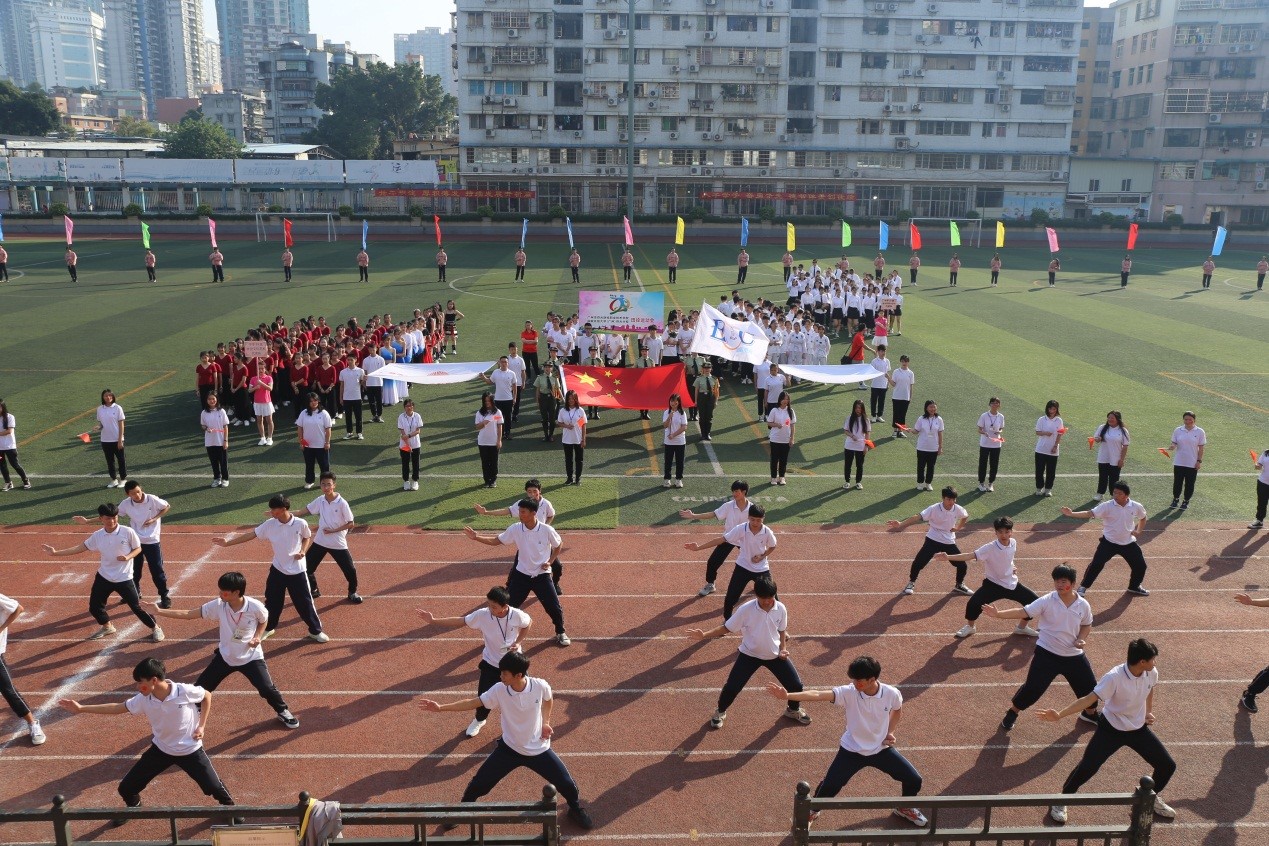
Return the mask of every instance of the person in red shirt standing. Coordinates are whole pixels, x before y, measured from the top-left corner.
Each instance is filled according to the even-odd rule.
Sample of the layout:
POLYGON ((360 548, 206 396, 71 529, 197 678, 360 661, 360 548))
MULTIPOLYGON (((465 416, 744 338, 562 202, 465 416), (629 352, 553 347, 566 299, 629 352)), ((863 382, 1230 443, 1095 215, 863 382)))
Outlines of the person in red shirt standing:
POLYGON ((629 246, 623 246, 622 262, 624 275, 623 280, 628 282, 631 278, 632 267, 634 262, 634 259, 629 246))
MULTIPOLYGON (((874 348, 868 345, 865 340, 865 330, 862 321, 852 339, 845 363, 853 365, 864 364, 865 350, 876 352, 874 348)), ((858 390, 868 390, 868 381, 858 383, 858 390)))
POLYGON ((514 282, 523 282, 524 280, 527 256, 523 248, 519 248, 515 254, 514 261, 516 269, 514 282))
POLYGON ((1125 255, 1121 263, 1121 287, 1127 287, 1132 266, 1131 255, 1125 255))
POLYGON ((335 398, 334 387, 337 381, 338 371, 331 360, 330 353, 322 353, 320 360, 310 372, 310 376, 315 376, 318 394, 321 400, 322 405, 333 420, 337 413, 335 398))
POLYGON ((672 247, 670 252, 667 256, 668 280, 671 284, 676 284, 677 278, 677 271, 680 259, 676 249, 672 247))
POLYGON ((367 251, 364 249, 357 254, 356 260, 359 271, 359 282, 368 282, 369 278, 368 274, 369 258, 367 251))
POLYGON ((438 272, 438 282, 443 283, 447 282, 446 273, 448 258, 447 254, 442 246, 436 255, 436 261, 438 272))
POLYGON ((151 249, 146 249, 144 260, 147 276, 149 282, 157 282, 156 271, 156 257, 151 249))
POLYGON ((220 379, 219 386, 217 391, 219 404, 221 408, 227 411, 232 419, 235 414, 235 410, 231 401, 233 364, 233 355, 224 343, 219 343, 212 359, 219 369, 220 379))
POLYGON ((747 271, 749 264, 749 255, 746 249, 742 247, 737 259, 738 271, 737 280, 736 284, 739 285, 743 284, 747 276, 747 271))
POLYGON ((76 253, 68 247, 65 256, 65 261, 72 283, 77 283, 77 264, 78 258, 76 253))
POLYGON ((954 287, 958 286, 958 273, 961 266, 961 261, 956 253, 954 253, 949 263, 949 286, 954 287))
POLYGON ((921 261, 918 254, 914 252, 909 261, 909 269, 910 283, 912 287, 917 287, 918 272, 921 265, 921 261))
POLYGON ((1209 288, 1211 283, 1212 276, 1216 268, 1213 256, 1209 256, 1202 266, 1202 288, 1209 288))
POLYGON ((224 278, 223 265, 224 257, 218 247, 215 247, 209 257, 213 272, 213 283, 222 283, 226 280, 224 278))
POLYGON ((292 281, 292 277, 293 255, 291 249, 285 248, 281 256, 281 260, 284 273, 284 281, 288 282, 292 281))
POLYGON ((521 352, 524 360, 526 372, 526 383, 530 385, 541 371, 538 359, 538 334, 532 321, 525 321, 524 330, 520 333, 521 343, 521 352))
POLYGON ((200 362, 196 367, 196 393, 198 397, 201 410, 207 410, 207 399, 208 395, 219 391, 219 368, 212 359, 212 354, 207 351, 200 353, 200 362))
MULTIPOLYGON (((293 358, 290 373, 292 395, 298 399, 306 396, 309 392, 309 385, 314 381, 311 375, 311 366, 307 354, 302 353, 293 358)), ((295 406, 295 415, 297 420, 304 409, 303 403, 296 401, 295 406)))

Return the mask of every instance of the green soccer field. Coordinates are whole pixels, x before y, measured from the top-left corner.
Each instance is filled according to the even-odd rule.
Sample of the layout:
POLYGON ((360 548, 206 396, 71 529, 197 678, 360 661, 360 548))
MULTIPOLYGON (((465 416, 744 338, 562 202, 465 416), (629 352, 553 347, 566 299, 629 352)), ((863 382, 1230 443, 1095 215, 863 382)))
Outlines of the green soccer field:
MULTIPOLYGON (((21 461, 34 480, 34 490, 0 494, 3 524, 56 523, 121 495, 107 489, 102 451, 74 437, 89 428, 101 389, 111 387, 127 413, 129 475, 173 503, 172 523, 247 523, 259 520, 267 497, 281 491, 306 504, 300 455, 288 409, 281 411, 274 447, 257 447, 253 431, 231 429, 231 489, 212 489, 198 422, 193 372, 199 352, 276 316, 324 315, 332 323, 389 312, 400 320, 416 308, 454 297, 463 313, 459 360, 494 360, 530 318, 540 329, 547 310, 576 311, 563 246, 530 246, 527 283, 511 283, 517 228, 501 244, 449 242, 449 286, 437 284, 428 238, 374 246, 370 285, 356 283, 355 241, 299 244, 293 284, 282 284, 278 243, 225 242, 227 285, 211 286, 206 241, 168 242, 154 226, 160 283, 147 284, 138 241, 78 241, 80 284, 71 286, 58 240, 9 240, 11 283, 0 286, 5 308, 0 393, 17 419, 21 461)), ((948 430, 935 484, 957 484, 974 521, 1001 514, 1038 522, 1055 519, 1062 504, 1084 505, 1094 490, 1096 465, 1085 441, 1111 408, 1120 410, 1134 441, 1123 476, 1154 516, 1170 515, 1171 462, 1158 454, 1186 408, 1195 411, 1210 440, 1189 520, 1247 520, 1254 502, 1254 474, 1247 450, 1269 447, 1269 293, 1253 293, 1255 253, 1226 251, 1210 290, 1199 289, 1201 255, 1179 250, 1140 250, 1129 289, 1119 288, 1117 249, 1067 249, 1056 290, 1043 283, 1048 253, 1040 246, 1006 250, 1000 288, 987 287, 988 249, 963 249, 959 288, 946 288, 947 249, 925 249, 919 292, 905 287, 903 337, 892 338, 891 361, 907 353, 917 376, 911 423, 925 398, 938 400, 948 430), (1032 477, 1033 424, 1048 399, 1058 399, 1068 427, 1054 499, 1036 499, 1032 477), (1007 438, 995 494, 976 493, 977 419, 992 394, 1002 398, 1007 438)), ((452 528, 473 518, 473 502, 508 504, 528 476, 541 477, 567 528, 672 523, 683 506, 701 509, 724 495, 732 479, 747 478, 776 523, 875 522, 910 515, 934 498, 914 490, 914 440, 893 440, 879 424, 862 491, 842 492, 842 423, 859 391, 803 384, 793 391, 798 425, 787 487, 769 488, 765 431, 756 424, 752 388, 727 380, 716 419, 713 463, 694 436, 689 438, 685 489, 661 489, 661 436, 630 411, 604 412, 591 430, 584 485, 564 488, 561 446, 543 444, 532 401, 524 404, 516 434, 504 448, 497 491, 482 489, 472 419, 484 383, 412 390, 426 424, 422 490, 401 492, 394 409, 359 442, 334 441, 331 462, 360 522, 452 528)), ((691 309, 734 288, 736 247, 687 245, 676 284, 665 284, 665 243, 636 247, 638 285, 667 293, 667 304, 691 309)), ((758 246, 743 294, 783 301, 778 246, 758 246)), ((606 290, 618 285, 619 246, 582 243, 584 287, 606 290)), ((838 250, 799 250, 798 260, 831 262, 838 250)), ((865 267, 873 251, 852 248, 854 262, 865 267)), ((890 250, 890 259, 906 270, 907 250, 890 250)), ((834 343, 831 364, 844 352, 844 340, 834 343)), ((505 521, 477 519, 490 529, 505 521)))

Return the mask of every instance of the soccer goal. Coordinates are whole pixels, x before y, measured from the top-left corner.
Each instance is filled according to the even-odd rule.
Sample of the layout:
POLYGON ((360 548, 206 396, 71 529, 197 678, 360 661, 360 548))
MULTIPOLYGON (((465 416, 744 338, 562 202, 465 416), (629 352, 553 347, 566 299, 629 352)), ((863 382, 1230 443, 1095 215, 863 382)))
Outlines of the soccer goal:
MULTIPOLYGON (((940 246, 951 244, 952 224, 956 224, 961 244, 965 246, 981 247, 982 218, 949 218, 915 217, 908 222, 916 225, 921 232, 923 245, 940 246)), ((903 244, 910 247, 911 231, 910 227, 903 227, 903 244)))
MULTIPOLYGON (((257 212, 255 216, 257 242, 265 242, 269 240, 268 233, 269 228, 274 227, 278 239, 283 239, 283 219, 289 219, 294 223, 300 219, 318 219, 324 221, 325 231, 325 240, 329 242, 337 241, 337 227, 335 214, 327 212, 289 213, 257 212)), ((293 230, 293 236, 297 234, 293 230)))

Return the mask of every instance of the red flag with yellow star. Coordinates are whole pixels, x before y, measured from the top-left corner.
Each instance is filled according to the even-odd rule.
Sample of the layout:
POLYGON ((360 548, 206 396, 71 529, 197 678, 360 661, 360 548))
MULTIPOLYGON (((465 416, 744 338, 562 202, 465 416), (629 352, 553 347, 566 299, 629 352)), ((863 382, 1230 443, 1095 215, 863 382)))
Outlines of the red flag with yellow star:
POLYGON ((666 409, 671 394, 678 393, 685 408, 694 406, 685 382, 685 368, 681 363, 647 368, 629 368, 563 365, 564 389, 576 391, 581 405, 623 409, 642 410, 666 409))

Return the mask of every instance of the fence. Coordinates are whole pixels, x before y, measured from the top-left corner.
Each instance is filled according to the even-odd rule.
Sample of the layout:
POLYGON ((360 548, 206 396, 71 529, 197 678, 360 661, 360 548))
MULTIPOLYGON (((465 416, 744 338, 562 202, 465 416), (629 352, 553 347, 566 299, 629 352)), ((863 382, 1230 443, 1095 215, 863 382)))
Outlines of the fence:
MULTIPOLYGON (((518 803, 388 804, 341 804, 341 815, 346 837, 341 842, 356 846, 403 846, 407 844, 436 844, 479 843, 497 846, 559 846, 556 790, 553 785, 545 785, 541 801, 518 803), (387 836, 375 832, 363 837, 347 838, 348 828, 372 827, 410 830, 407 836, 387 836), (486 834, 486 827, 529 826, 540 831, 486 834), (427 833, 428 826, 457 824, 454 836, 432 836, 427 833)), ((264 806, 236 806, 213 810, 206 807, 69 808, 63 795, 54 796, 49 810, 0 811, 0 826, 33 823, 52 823, 52 834, 37 841, 63 846, 75 845, 71 823, 159 819, 168 821, 169 837, 162 840, 143 841, 129 840, 129 846, 209 846, 210 840, 181 839, 178 822, 211 820, 212 824, 229 824, 229 816, 244 818, 247 824, 280 822, 299 826, 310 798, 304 791, 296 805, 264 806)))
POLYGON ((1079 846, 1149 846, 1152 826, 1155 795, 1152 778, 1143 777, 1135 793, 1117 794, 1060 794, 1052 795, 919 797, 915 799, 813 799, 808 782, 798 782, 794 801, 793 844, 799 846, 814 844, 869 844, 873 846, 887 844, 968 844, 972 846, 1043 843, 1053 845, 1070 843, 1079 846), (993 825, 993 810, 1000 808, 1034 808, 1043 814, 1052 804, 1079 807, 1124 808, 1128 813, 1128 821, 1122 825, 1003 827, 993 825), (810 830, 809 813, 832 810, 889 810, 916 804, 928 813, 929 824, 923 829, 842 830, 810 830), (943 827, 939 819, 952 809, 971 809, 983 818, 980 827, 943 827))

